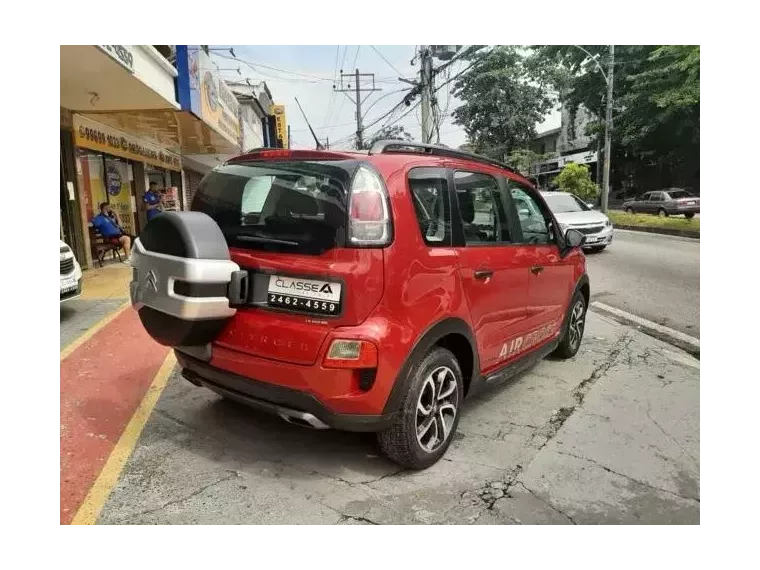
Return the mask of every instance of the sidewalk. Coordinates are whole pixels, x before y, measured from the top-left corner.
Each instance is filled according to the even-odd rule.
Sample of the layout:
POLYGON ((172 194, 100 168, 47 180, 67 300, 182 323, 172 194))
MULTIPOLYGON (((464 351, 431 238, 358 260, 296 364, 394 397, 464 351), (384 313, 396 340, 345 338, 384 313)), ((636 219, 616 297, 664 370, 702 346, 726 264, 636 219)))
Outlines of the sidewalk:
POLYGON ((130 268, 125 265, 111 265, 85 272, 82 298, 61 305, 61 435, 60 461, 61 493, 61 524, 67 524, 72 520, 139 405, 167 355, 168 349, 155 343, 145 332, 135 312, 127 308, 130 268))

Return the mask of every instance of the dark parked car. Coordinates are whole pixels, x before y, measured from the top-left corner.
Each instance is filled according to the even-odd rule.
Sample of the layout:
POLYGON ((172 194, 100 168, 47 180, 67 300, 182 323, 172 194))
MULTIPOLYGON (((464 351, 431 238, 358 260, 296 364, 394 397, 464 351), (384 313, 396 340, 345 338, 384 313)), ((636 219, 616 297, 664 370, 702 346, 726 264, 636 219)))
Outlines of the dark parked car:
POLYGON ((622 208, 628 213, 649 213, 656 214, 662 217, 683 214, 687 218, 693 218, 695 214, 700 213, 700 198, 685 190, 676 188, 671 188, 666 190, 647 192, 637 199, 628 201, 623 203, 622 208))

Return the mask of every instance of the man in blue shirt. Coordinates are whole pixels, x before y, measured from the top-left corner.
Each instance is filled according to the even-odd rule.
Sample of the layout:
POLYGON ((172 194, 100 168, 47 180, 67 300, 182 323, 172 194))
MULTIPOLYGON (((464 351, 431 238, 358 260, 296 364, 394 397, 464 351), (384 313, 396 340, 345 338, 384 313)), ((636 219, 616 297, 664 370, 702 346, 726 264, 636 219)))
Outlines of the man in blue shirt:
POLYGON ((92 219, 92 224, 105 239, 115 244, 120 244, 123 248, 128 259, 131 251, 131 237, 125 233, 108 214, 109 205, 105 202, 100 204, 100 213, 92 219))
POLYGON ((145 193, 142 200, 145 202, 147 209, 147 218, 149 223, 155 216, 161 213, 162 197, 158 190, 158 184, 153 181, 149 183, 149 188, 145 193))

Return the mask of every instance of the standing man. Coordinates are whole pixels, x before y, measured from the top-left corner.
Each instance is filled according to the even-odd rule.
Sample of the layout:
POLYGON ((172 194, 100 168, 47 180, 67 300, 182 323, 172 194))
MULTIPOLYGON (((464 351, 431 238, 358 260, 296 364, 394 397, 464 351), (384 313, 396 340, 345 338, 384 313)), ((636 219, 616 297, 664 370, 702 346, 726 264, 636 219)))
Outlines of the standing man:
POLYGON ((145 193, 142 200, 145 202, 147 209, 147 220, 149 222, 162 211, 162 197, 158 190, 158 183, 152 180, 149 184, 149 188, 145 193))

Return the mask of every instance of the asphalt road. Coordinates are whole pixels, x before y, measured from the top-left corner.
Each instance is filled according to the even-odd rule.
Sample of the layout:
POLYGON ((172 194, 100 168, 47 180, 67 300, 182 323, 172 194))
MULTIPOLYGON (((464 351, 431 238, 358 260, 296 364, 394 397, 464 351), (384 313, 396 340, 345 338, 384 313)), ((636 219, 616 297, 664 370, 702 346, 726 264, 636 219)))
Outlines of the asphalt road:
POLYGON ((700 298, 700 248, 698 240, 654 234, 616 230, 612 245, 600 253, 587 253, 588 271, 591 282, 592 299, 628 312, 694 337, 699 338, 700 298))

